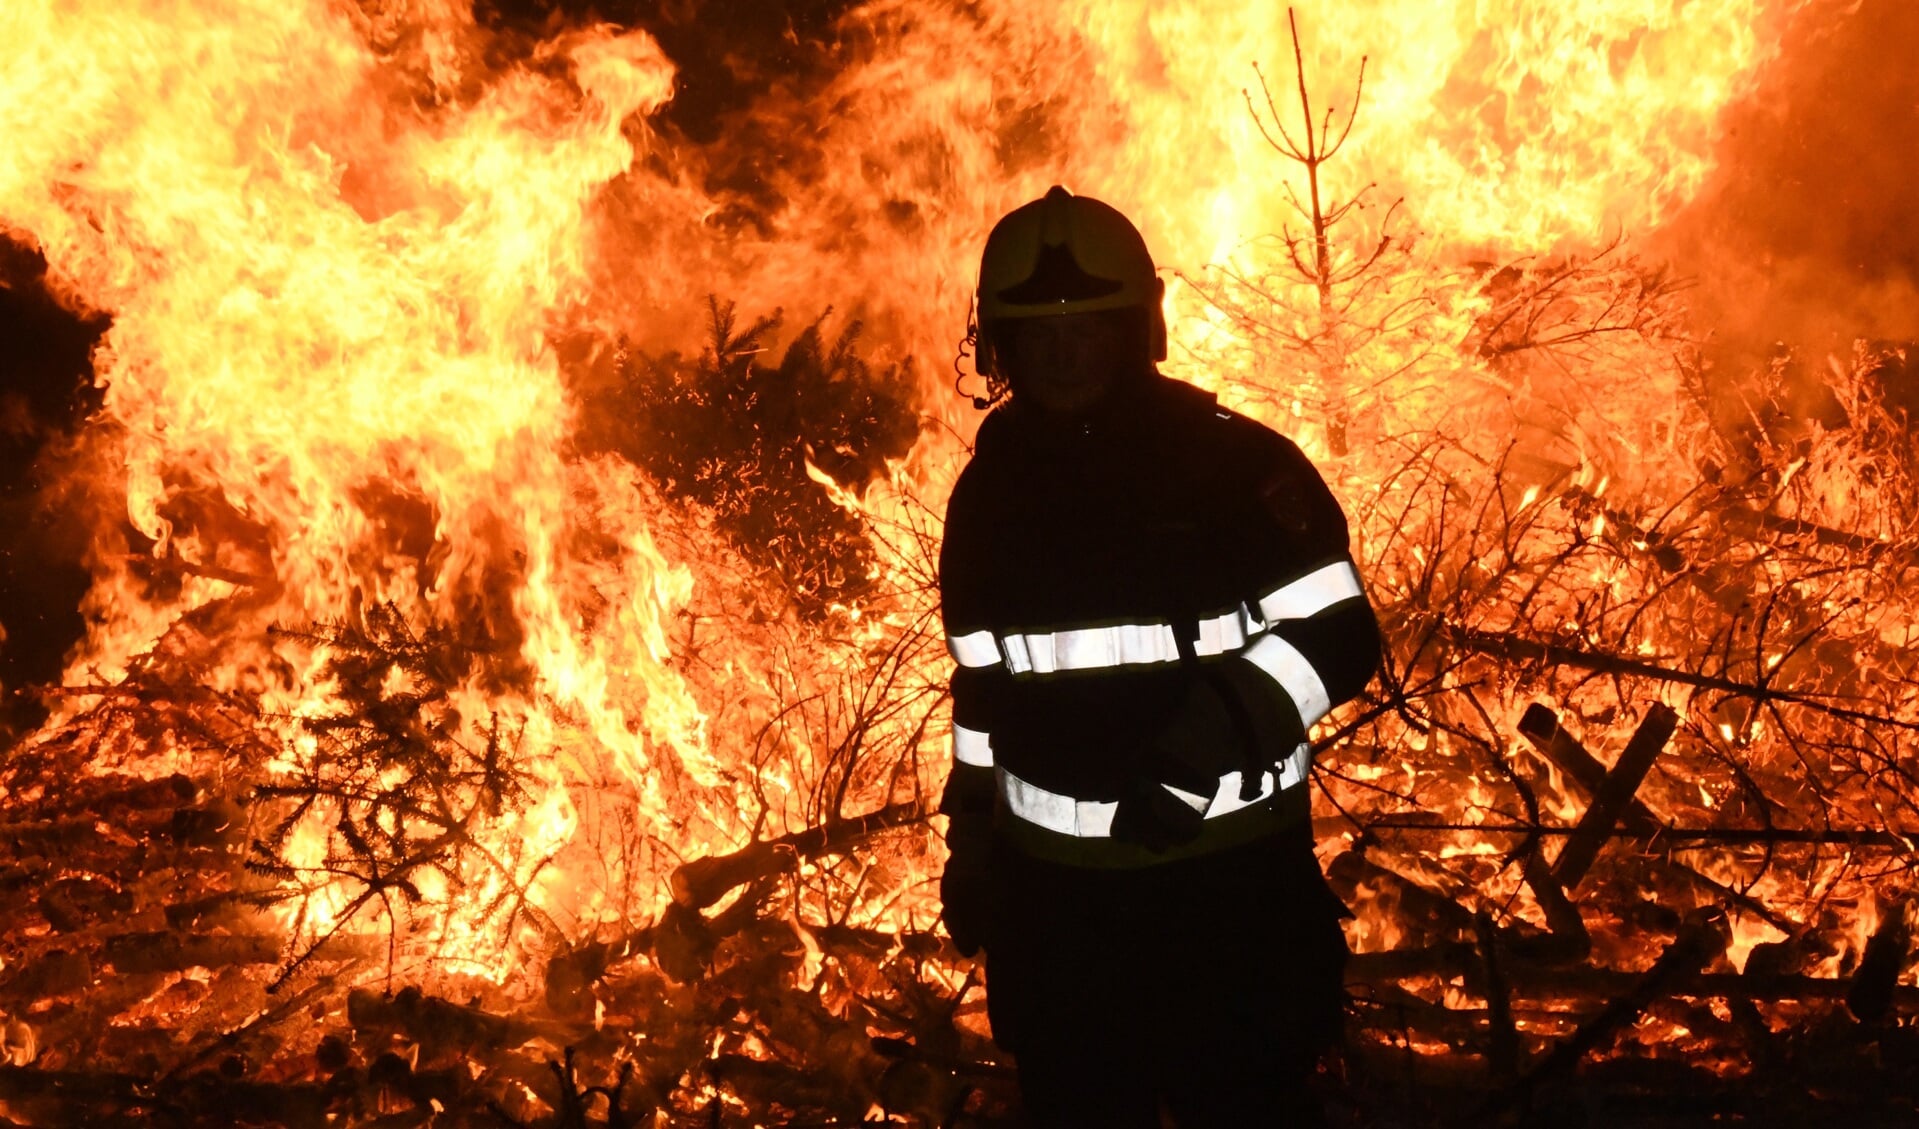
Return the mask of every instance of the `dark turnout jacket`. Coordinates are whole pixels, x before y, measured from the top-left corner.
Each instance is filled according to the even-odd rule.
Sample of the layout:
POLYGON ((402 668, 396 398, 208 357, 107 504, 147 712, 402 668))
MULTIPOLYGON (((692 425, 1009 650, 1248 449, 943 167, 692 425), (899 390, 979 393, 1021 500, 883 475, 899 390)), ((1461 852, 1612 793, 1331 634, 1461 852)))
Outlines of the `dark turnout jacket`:
POLYGON ((957 667, 952 680, 955 766, 944 807, 955 816, 998 807, 1000 817, 1087 841, 1106 837, 1113 804, 1144 778, 1162 780, 1167 731, 1191 716, 1195 692, 1214 696, 1231 720, 1220 754, 1218 795, 1187 783, 1188 802, 1215 818, 1249 807, 1305 809, 1306 731, 1331 708, 1357 694, 1374 672, 1380 649, 1376 623, 1351 560, 1345 516, 1313 466, 1293 443, 1188 384, 1155 376, 1114 396, 1092 417, 1064 422, 1012 402, 988 416, 949 503, 939 571, 945 626, 957 667))

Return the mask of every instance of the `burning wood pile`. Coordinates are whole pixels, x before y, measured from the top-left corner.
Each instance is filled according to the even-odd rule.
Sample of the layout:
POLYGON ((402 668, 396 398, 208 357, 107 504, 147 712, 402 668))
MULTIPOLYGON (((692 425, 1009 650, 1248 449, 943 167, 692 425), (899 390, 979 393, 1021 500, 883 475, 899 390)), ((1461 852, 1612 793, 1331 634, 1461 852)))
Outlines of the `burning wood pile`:
MULTIPOLYGON (((1151 101, 1087 94, 1128 47, 996 5, 864 4, 841 15, 815 74, 766 79, 797 23, 726 64, 755 102, 670 121, 675 75, 659 44, 696 35, 658 13, 658 35, 563 18, 479 26, 458 5, 256 5, 243 36, 210 14, 26 5, 11 40, 35 45, 0 96, 25 173, 0 169, 6 350, 59 323, 46 377, 66 398, 0 398, 5 560, 33 562, 1 611, 0 1124, 383 1126, 1004 1125, 1018 1115, 1011 1070, 987 1039, 979 973, 937 930, 947 665, 933 595, 939 516, 972 423, 938 363, 969 281, 953 273, 1054 142, 1076 175, 1139 183, 1169 264, 1175 372, 1299 439, 1343 499, 1389 647, 1384 677, 1317 731, 1314 808, 1326 871, 1353 911, 1348 1050, 1321 1081, 1338 1124, 1677 1124, 1711 1115, 1776 1125, 1914 1117, 1913 839, 1919 483, 1906 344, 1748 355, 1705 339, 1676 280, 1635 258, 1631 242, 1543 247, 1615 179, 1682 196, 1706 174, 1704 110, 1655 90, 1628 146, 1610 108, 1536 184, 1516 158, 1500 218, 1469 209, 1470 161, 1434 173, 1431 155, 1520 143, 1433 126, 1387 61, 1367 112, 1425 149, 1309 112, 1306 51, 1292 40, 1306 135, 1283 97, 1250 98, 1260 165, 1209 200, 1159 177, 1151 101), (1026 83, 1018 96, 919 83, 932 56, 1026 83), (1443 242, 1349 185, 1405 167, 1406 211, 1464 233, 1443 242), (801 173, 746 176, 727 129, 756 136, 801 173), (1311 180, 1291 235, 1267 189, 1274 162, 1311 180), (1003 198, 964 183, 981 166, 1003 172, 1003 198), (1099 122, 1140 141, 1091 145, 1099 122)), ((1757 65, 1748 4, 1727 0, 1712 18, 1617 40, 1623 74, 1641 49, 1685 56, 1730 91, 1757 65)), ((1442 61, 1464 88, 1509 81, 1479 46, 1442 61)), ((1270 55, 1271 12, 1230 49, 1270 55)), ((1155 81, 1199 83, 1167 52, 1155 81)), ((1533 81, 1558 55, 1506 61, 1533 81)))
POLYGON ((1383 558, 1394 666, 1376 698, 1327 740, 1343 750, 1319 768, 1334 815, 1319 822, 1349 845, 1328 860, 1329 877, 1361 914, 1354 971, 1372 1052, 1402 1051, 1409 1098, 1496 1123, 1523 1115, 1579 1084, 1607 1124, 1711 1113, 1786 1125, 1846 1116, 1889 1125, 1911 1115, 1912 912, 1909 748, 1915 729, 1913 674, 1901 604, 1913 565, 1910 424, 1875 381, 1887 357, 1863 345, 1851 364, 1833 363, 1820 385, 1846 403, 1844 423, 1829 431, 1775 414, 1769 426, 1703 436, 1696 477, 1682 494, 1651 502, 1565 479, 1548 486, 1518 447, 1492 462, 1424 449, 1404 467, 1412 482, 1384 515, 1383 558))

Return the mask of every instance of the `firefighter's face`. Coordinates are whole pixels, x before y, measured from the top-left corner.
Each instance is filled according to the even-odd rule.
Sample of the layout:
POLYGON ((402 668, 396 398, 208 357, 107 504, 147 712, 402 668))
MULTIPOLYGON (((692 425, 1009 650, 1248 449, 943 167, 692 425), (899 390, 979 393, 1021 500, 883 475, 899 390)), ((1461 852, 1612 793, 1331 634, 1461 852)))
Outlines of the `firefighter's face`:
POLYGON ((1138 310, 1110 310, 1095 312, 1009 320, 996 332, 998 356, 1016 397, 1026 399, 1048 412, 1067 415, 1082 414, 1100 404, 1114 387, 1151 364, 1148 320, 1138 310))

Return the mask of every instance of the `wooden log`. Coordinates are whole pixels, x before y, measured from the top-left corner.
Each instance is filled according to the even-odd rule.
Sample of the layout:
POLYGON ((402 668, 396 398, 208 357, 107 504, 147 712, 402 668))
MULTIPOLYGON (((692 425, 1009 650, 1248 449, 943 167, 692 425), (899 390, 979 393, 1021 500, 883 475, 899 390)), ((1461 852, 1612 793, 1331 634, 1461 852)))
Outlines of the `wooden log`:
POLYGON ((1729 505, 1714 511, 1729 525, 1751 536, 1762 532, 1811 537, 1818 544, 1846 549, 1856 553, 1883 553, 1897 549, 1894 543, 1798 519, 1784 517, 1767 511, 1755 511, 1743 506, 1729 505))
POLYGON ((839 820, 772 839, 755 842, 728 854, 692 860, 678 867, 669 878, 674 902, 689 909, 703 909, 718 902, 735 888, 784 869, 797 859, 844 852, 880 832, 918 822, 930 814, 919 804, 899 802, 863 816, 839 820))
MULTIPOLYGON (((1512 955, 1538 965, 1560 965, 1583 960, 1590 954, 1591 938, 1581 915, 1548 871, 1538 851, 1532 851, 1525 860, 1523 874, 1548 920, 1546 934, 1500 927, 1499 934, 1512 955)), ((1440 896, 1369 860, 1340 858, 1327 873, 1338 892, 1350 901, 1356 883, 1363 880, 1394 892, 1403 905, 1400 922, 1413 926, 1438 924, 1447 937, 1455 936, 1456 914, 1430 901, 1440 896)), ((1752 896, 1726 886, 1668 857, 1642 856, 1634 860, 1691 885, 1717 901, 1754 914, 1787 934, 1801 934, 1803 925, 1779 913, 1752 896)), ((1454 961, 1450 973, 1476 979, 1477 966, 1454 961)), ((1391 960, 1390 954, 1369 954, 1368 960, 1391 960)), ((1463 907, 1455 907, 1459 915, 1466 912, 1463 907)))
POLYGON ((20 857, 44 857, 51 855, 78 857, 100 841, 100 817, 90 814, 53 819, 0 823, 0 845, 20 857))
POLYGON ((91 883, 83 885, 75 879, 53 882, 42 890, 35 902, 36 907, 55 933, 65 934, 78 932, 86 928, 95 917, 103 915, 89 913, 87 903, 99 908, 111 907, 118 910, 117 916, 132 911, 131 899, 119 891, 106 888, 107 897, 98 899, 85 896, 92 893, 91 883))
POLYGON ((88 782, 85 792, 77 795, 71 793, 64 797, 65 805, 76 801, 84 803, 89 812, 101 813, 118 808, 130 808, 139 810, 170 809, 195 802, 202 794, 202 783, 183 774, 175 773, 165 777, 151 778, 120 774, 100 778, 88 782))
POLYGON ((556 1014, 570 1017, 591 1014, 597 999, 591 988, 615 965, 638 953, 650 950, 653 943, 653 926, 648 926, 630 931, 612 940, 579 944, 550 956, 544 975, 544 997, 548 1008, 556 1014))
POLYGON ((1536 849, 1529 853, 1524 863, 1523 875, 1546 918, 1550 933, 1549 944, 1534 942, 1527 948, 1528 954, 1554 964, 1585 960, 1591 951, 1591 937, 1583 918, 1545 862, 1543 855, 1536 849))
MULTIPOLYGON (((213 1114, 235 1125, 272 1125, 295 1129, 326 1129, 332 1122, 328 1107, 331 1096, 323 1085, 313 1083, 269 1082, 227 1078, 214 1074, 201 1074, 172 1083, 158 1103, 162 1108, 213 1114)), ((155 1120, 173 1120, 163 1115, 155 1120)))
MULTIPOLYGON (((815 1070, 806 1070, 775 1061, 763 1061, 732 1052, 711 1057, 704 1064, 705 1071, 715 1084, 723 1086, 753 1107, 763 1108, 777 1102, 790 1107, 844 1109, 855 1119, 875 1102, 877 1094, 850 1092, 843 1079, 815 1070)), ((713 1124, 720 1124, 716 1111, 713 1124)))
MULTIPOLYGON (((1873 845, 1909 849, 1899 834, 1841 830, 1822 832, 1812 829, 1737 829, 1661 830, 1644 835, 1613 829, 1605 839, 1645 842, 1648 846, 1672 845, 1668 840, 1708 847, 1718 845, 1729 847, 1761 843, 1832 843, 1852 846, 1873 845)), ((1668 856, 1641 856, 1643 862, 1657 865, 1665 872, 1716 899, 1751 912, 1786 933, 1798 933, 1802 925, 1750 895, 1727 886, 1668 856)), ((1571 835, 1577 828, 1513 823, 1479 824, 1394 819, 1366 825, 1366 832, 1511 834, 1533 838, 1571 835)))
POLYGON ((1598 791, 1606 774, 1605 766, 1588 752, 1583 745, 1560 725, 1554 712, 1542 703, 1530 703, 1517 725, 1517 730, 1532 746, 1565 772, 1590 795, 1598 791))
POLYGON ((666 906, 660 918, 650 929, 647 938, 656 966, 669 977, 681 983, 690 983, 702 979, 715 956, 721 941, 760 922, 760 906, 774 880, 768 875, 754 880, 753 885, 730 906, 708 919, 698 910, 674 901, 666 906))
POLYGON ((1836 939, 1820 932, 1803 930, 1787 931, 1787 936, 1778 941, 1761 942, 1751 947, 1742 974, 1750 980, 1768 980, 1782 976, 1803 974, 1830 958, 1837 958, 1841 949, 1836 939))
POLYGON ((160 558, 143 555, 128 556, 128 561, 139 567, 167 572, 180 576, 195 576, 224 581, 237 587, 248 587, 277 592, 282 587, 276 577, 261 576, 226 568, 218 565, 189 561, 169 545, 167 555, 160 558))
POLYGON ((0 846, 19 858, 56 858, 67 861, 99 857, 103 846, 110 850, 152 842, 191 847, 208 847, 235 840, 245 823, 235 807, 217 802, 206 805, 164 809, 141 809, 0 824, 0 846))
POLYGON ((1411 979, 1476 975, 1475 968, 1480 959, 1476 944, 1457 941, 1445 941, 1417 948, 1401 948, 1353 954, 1348 961, 1346 976, 1349 982, 1380 986, 1411 979))
POLYGON ((52 949, 19 968, 0 985, 0 999, 29 1002, 74 993, 87 988, 94 982, 94 968, 86 952, 52 949))
MULTIPOLYGON (((1603 789, 1608 769, 1561 725, 1553 711, 1542 703, 1532 703, 1525 711, 1517 727, 1518 731, 1532 746, 1569 776, 1583 792, 1583 798, 1589 801, 1603 789)), ((1618 826, 1630 833, 1655 833, 1665 825, 1635 798, 1630 798, 1618 826)))
POLYGON ((1646 775, 1678 725, 1678 714, 1662 703, 1654 703, 1602 783, 1575 830, 1566 841, 1554 863, 1552 876, 1567 892, 1577 888, 1646 775))
POLYGON ((260 912, 259 908, 246 891, 223 891, 206 896, 169 904, 162 908, 167 925, 176 930, 206 929, 215 927, 234 928, 257 922, 260 912))
POLYGON ((128 1074, 90 1070, 58 1070, 0 1065, 0 1098, 14 1115, 27 1115, 29 1124, 84 1125, 107 1121, 113 1114, 123 1116, 143 1105, 147 1087, 144 1079, 128 1074))
POLYGON ((323 1129, 330 1124, 327 1093, 321 1085, 286 1081, 258 1082, 209 1072, 155 1086, 153 1080, 128 1074, 81 1070, 53 1070, 0 1066, 0 1098, 13 1114, 29 1113, 27 1124, 38 1126, 125 1126, 163 1124, 277 1125, 293 1129, 323 1129))

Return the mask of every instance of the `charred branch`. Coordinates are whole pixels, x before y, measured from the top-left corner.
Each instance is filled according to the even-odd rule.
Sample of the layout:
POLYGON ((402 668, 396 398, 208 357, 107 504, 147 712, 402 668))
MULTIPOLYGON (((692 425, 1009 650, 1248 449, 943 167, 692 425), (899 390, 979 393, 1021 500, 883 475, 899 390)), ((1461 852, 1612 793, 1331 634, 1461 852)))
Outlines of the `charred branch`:
MULTIPOLYGON (((1574 965, 1555 966, 1523 961, 1516 956, 1501 967, 1514 1007, 1561 1006, 1616 999, 1642 983, 1645 973, 1607 967, 1574 965)), ((1823 977, 1805 974, 1743 975, 1733 972, 1702 972, 1696 970, 1668 982, 1666 995, 1766 1003, 1842 1004, 1855 983, 1851 977, 1823 977)), ((1418 948, 1356 954, 1350 961, 1348 979, 1366 985, 1412 984, 1459 978, 1475 981, 1483 974, 1483 958, 1476 944, 1455 943, 1418 948)), ((1919 989, 1899 984, 1892 991, 1890 1012, 1908 1016, 1919 1014, 1919 989)))
POLYGON ((1919 722, 1910 722, 1893 716, 1862 711, 1825 701, 1814 695, 1685 670, 1580 647, 1536 641, 1511 634, 1448 625, 1442 630, 1446 639, 1466 649, 1509 660, 1558 664, 1610 675, 1631 676, 1723 692, 1764 702, 1786 703, 1847 720, 1919 732, 1919 722))

